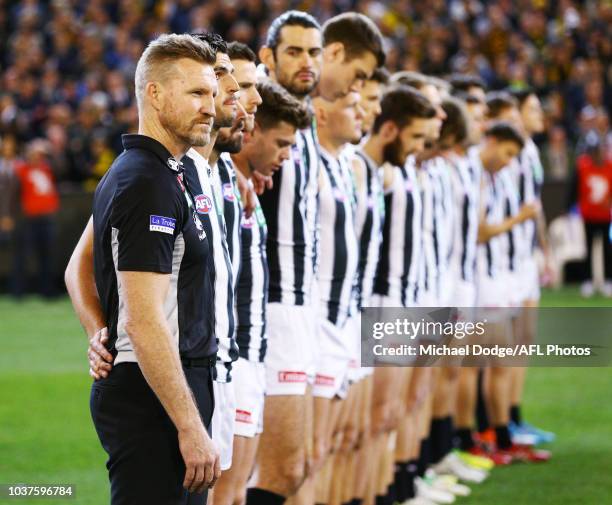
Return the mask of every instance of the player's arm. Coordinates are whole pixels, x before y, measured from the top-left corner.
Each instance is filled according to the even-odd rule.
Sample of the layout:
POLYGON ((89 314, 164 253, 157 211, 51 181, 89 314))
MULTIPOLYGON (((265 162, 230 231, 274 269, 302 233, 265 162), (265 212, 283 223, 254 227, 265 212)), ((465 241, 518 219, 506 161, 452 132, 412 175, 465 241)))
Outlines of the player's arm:
POLYGON ((180 447, 187 468, 184 486, 192 491, 211 484, 218 476, 219 457, 204 426, 182 368, 177 345, 173 338, 164 314, 164 303, 169 287, 170 275, 153 272, 141 272, 119 271, 117 275, 121 286, 126 315, 125 329, 128 335, 143 375, 177 429, 180 447))
POLYGON ((522 206, 518 214, 507 218, 502 222, 498 224, 491 224, 481 220, 478 231, 478 243, 484 243, 496 236, 508 232, 516 225, 533 218, 537 215, 538 207, 539 206, 528 204, 522 206))
POLYGON ((96 379, 107 376, 111 368, 113 357, 105 347, 108 338, 106 325, 95 282, 94 271, 93 244, 93 219, 91 216, 75 248, 65 271, 64 280, 74 309, 90 341, 88 352, 90 367, 90 375, 96 379))

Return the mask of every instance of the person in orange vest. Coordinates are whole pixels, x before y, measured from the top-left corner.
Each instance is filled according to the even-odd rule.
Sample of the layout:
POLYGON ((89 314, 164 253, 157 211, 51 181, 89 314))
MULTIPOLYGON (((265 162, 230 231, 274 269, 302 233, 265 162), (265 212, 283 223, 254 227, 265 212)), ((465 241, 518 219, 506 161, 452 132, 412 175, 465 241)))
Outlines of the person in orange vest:
POLYGON ((38 278, 35 290, 44 296, 51 296, 55 293, 53 255, 56 234, 54 218, 60 204, 59 198, 53 173, 47 161, 47 145, 44 139, 36 139, 29 143, 26 150, 26 160, 16 164, 15 171, 19 185, 20 217, 15 226, 15 244, 12 283, 12 293, 19 298, 25 293, 27 286, 27 266, 30 255, 35 254, 38 265, 38 278))

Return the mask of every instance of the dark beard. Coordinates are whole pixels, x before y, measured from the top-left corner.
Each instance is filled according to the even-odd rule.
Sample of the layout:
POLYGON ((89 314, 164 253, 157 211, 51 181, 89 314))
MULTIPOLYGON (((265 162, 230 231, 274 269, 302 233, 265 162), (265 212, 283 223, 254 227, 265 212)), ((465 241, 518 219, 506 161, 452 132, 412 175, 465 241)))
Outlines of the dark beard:
POLYGON ((401 155, 401 141, 399 135, 394 141, 384 147, 383 152, 383 157, 384 161, 388 162, 395 166, 402 167, 404 164, 405 160, 400 159, 401 155))
POLYGON ((219 152, 219 153, 226 152, 231 154, 235 154, 240 152, 242 148, 243 140, 243 136, 236 136, 232 135, 226 139, 222 139, 218 136, 215 145, 215 150, 219 152))

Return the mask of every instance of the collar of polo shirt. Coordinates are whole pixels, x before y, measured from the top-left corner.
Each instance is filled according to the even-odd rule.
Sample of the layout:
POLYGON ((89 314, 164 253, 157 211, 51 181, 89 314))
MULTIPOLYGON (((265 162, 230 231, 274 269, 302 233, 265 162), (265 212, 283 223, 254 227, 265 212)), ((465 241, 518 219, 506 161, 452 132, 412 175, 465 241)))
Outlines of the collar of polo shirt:
POLYGON ((165 146, 155 139, 146 135, 136 134, 122 134, 122 142, 124 149, 138 148, 147 150, 155 154, 161 161, 165 165, 174 172, 178 173, 182 173, 184 170, 182 162, 175 159, 165 146))

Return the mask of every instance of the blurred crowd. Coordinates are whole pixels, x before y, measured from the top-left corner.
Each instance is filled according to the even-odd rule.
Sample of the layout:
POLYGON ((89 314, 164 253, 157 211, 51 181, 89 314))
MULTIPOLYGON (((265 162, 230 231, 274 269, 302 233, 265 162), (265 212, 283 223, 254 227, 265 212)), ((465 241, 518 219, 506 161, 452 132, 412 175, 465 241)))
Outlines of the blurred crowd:
POLYGON ((120 134, 137 130, 137 116, 133 92, 133 74, 138 59, 148 41, 161 33, 215 31, 227 39, 245 42, 255 50, 261 46, 270 20, 291 7, 308 11, 322 22, 341 11, 358 10, 377 22, 386 39, 387 67, 392 71, 406 69, 442 76, 457 72, 480 75, 491 89, 534 87, 545 105, 548 124, 545 134, 536 139, 542 151, 548 179, 567 179, 574 171, 576 157, 595 142, 612 160, 612 140, 608 117, 612 102, 612 2, 603 0, 370 0, 69 0, 0 0, 0 237, 13 229, 15 212, 38 220, 55 213, 61 191, 93 191, 121 147, 120 134), (46 204, 32 209, 28 201, 39 190, 44 190, 46 204))

